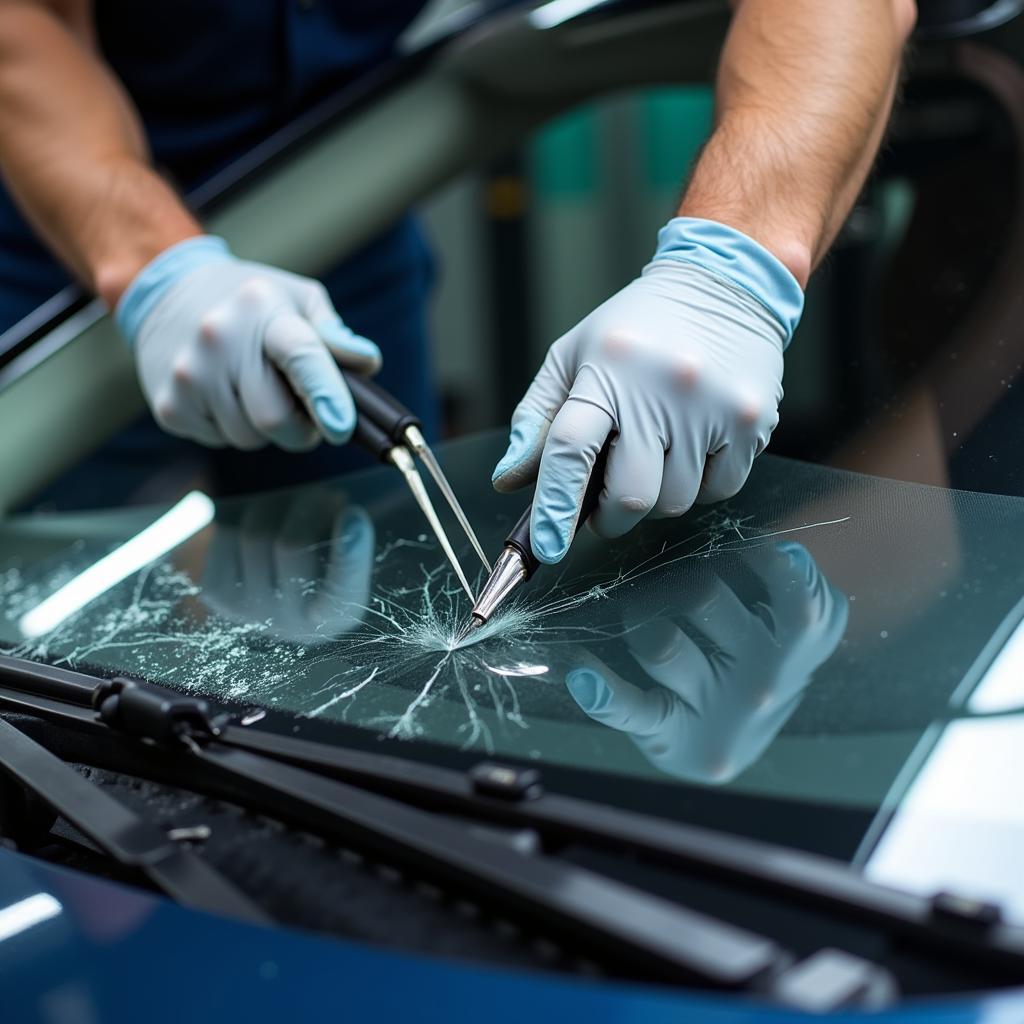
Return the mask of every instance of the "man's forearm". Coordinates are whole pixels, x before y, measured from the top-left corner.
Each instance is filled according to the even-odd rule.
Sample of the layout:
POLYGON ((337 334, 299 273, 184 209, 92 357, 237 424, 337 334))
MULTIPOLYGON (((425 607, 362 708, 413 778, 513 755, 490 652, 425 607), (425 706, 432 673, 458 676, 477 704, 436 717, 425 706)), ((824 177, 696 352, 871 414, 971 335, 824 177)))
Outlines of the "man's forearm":
POLYGON ((149 167, 147 149, 139 120, 130 100, 94 51, 85 18, 61 19, 41 4, 18 0, 0 0, 0 169, 15 200, 51 248, 79 278, 112 305, 138 270, 165 247, 202 231, 169 186, 149 167))
POLYGON ((753 237, 781 260, 803 286, 837 234, 865 180, 881 142, 895 93, 903 47, 915 19, 914 0, 742 0, 737 7, 720 63, 716 94, 716 125, 683 198, 679 214, 720 221, 753 237))

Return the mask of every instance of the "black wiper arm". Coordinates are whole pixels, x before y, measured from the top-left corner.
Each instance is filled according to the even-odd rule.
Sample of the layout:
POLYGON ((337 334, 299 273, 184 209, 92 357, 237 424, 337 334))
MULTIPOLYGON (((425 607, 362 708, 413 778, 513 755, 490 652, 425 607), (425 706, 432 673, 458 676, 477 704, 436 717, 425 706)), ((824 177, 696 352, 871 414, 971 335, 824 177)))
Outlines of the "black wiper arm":
POLYGON ((62 816, 99 847, 104 854, 120 866, 138 871, 167 895, 181 904, 257 923, 269 923, 270 919, 258 906, 204 861, 95 785, 14 726, 0 718, 0 769, 62 816))
MULTIPOLYGON (((849 1005, 879 1005, 895 992, 887 971, 836 950, 821 950, 800 963, 771 940, 539 851, 528 853, 466 825, 282 761, 229 746, 224 717, 212 716, 207 703, 157 686, 120 679, 95 682, 90 692, 100 714, 84 708, 84 693, 75 674, 37 667, 14 680, 23 693, 33 689, 33 676, 43 694, 31 698, 0 691, 0 706, 37 713, 68 725, 87 727, 121 743, 134 743, 135 751, 156 753, 163 771, 251 807, 256 806, 310 831, 368 850, 387 861, 449 884, 517 917, 525 914, 608 959, 642 975, 675 982, 695 982, 728 990, 756 992, 792 1006, 820 1009, 849 1005)), ((16 669, 10 659, 0 658, 0 683, 16 669)))
POLYGON ((941 953, 1000 967, 1012 978, 1024 978, 1024 928, 1006 923, 993 905, 942 893, 930 898, 873 883, 846 864, 812 853, 543 790, 542 775, 536 769, 484 762, 464 772, 379 753, 371 753, 248 728, 227 722, 220 735, 225 744, 273 758, 428 807, 536 831, 555 843, 583 842, 600 848, 637 855, 677 871, 683 869, 764 895, 769 894, 827 912, 842 920, 874 925, 898 941, 928 954, 941 953))
POLYGON ((385 860, 460 889, 514 914, 526 912, 606 955, 630 962, 641 974, 673 981, 688 980, 729 989, 767 989, 792 959, 772 941, 553 857, 525 853, 496 839, 483 836, 463 824, 301 768, 221 743, 221 725, 205 703, 149 684, 119 679, 100 683, 93 698, 101 720, 111 728, 163 747, 163 756, 176 756, 193 775, 245 806, 255 806, 317 834, 357 846, 385 860))
MULTIPOLYGON (((553 843, 580 841, 728 882, 758 894, 770 894, 833 913, 839 919, 873 924, 897 941, 930 953, 942 953, 996 967, 1015 979, 1024 975, 1024 929, 990 918, 991 907, 941 896, 931 899, 873 884, 845 865, 817 855, 563 795, 544 793, 536 770, 504 765, 480 765, 468 772, 261 731, 232 723, 239 717, 225 712, 216 718, 219 744, 332 777, 371 791, 436 810, 534 831, 553 843)), ((0 655, 0 708, 33 712, 78 729, 103 729, 92 709, 92 698, 102 682, 89 675, 0 655)), ((172 703, 182 698, 175 691, 146 685, 172 703)))
MULTIPOLYGON (((507 826, 531 829, 553 843, 582 842, 618 852, 625 851, 679 870, 684 869, 762 894, 770 894, 833 913, 839 919, 873 924, 897 941, 930 953, 940 953, 998 967, 1014 979, 1024 975, 1024 930, 991 916, 992 907, 941 894, 933 899, 873 884, 845 865, 817 855, 542 790, 536 770, 504 765, 479 765, 467 773, 381 753, 371 753, 234 725, 238 716, 224 713, 216 718, 220 744, 298 767, 420 806, 507 826)), ((91 707, 98 686, 108 685, 88 675, 0 654, 0 708, 38 713, 78 729, 103 729, 91 707)), ((175 691, 146 685, 172 703, 181 699, 175 691)))

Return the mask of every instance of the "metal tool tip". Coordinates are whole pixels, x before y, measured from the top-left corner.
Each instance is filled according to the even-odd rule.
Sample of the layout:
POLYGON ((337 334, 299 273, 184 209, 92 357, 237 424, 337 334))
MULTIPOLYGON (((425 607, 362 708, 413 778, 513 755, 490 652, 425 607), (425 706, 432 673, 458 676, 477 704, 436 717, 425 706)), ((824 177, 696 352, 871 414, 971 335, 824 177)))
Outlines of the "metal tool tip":
POLYGON ((457 647, 462 645, 471 635, 472 633, 483 625, 485 620, 474 613, 470 618, 461 628, 455 638, 453 646, 457 647))

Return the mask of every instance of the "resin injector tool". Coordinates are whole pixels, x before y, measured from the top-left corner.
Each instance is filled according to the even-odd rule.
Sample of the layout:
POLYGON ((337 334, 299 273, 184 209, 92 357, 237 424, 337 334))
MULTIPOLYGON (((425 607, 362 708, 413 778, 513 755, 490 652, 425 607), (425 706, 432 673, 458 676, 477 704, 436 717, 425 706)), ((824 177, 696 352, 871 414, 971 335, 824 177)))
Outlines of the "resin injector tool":
MULTIPOLYGON (((524 582, 530 578, 541 564, 532 551, 530 525, 533 505, 531 501, 506 538, 503 548, 479 595, 475 598, 470 619, 460 630, 455 643, 461 643, 476 629, 485 624, 504 601, 524 582)), ((597 505, 604 481, 605 470, 610 443, 610 439, 597 455, 581 505, 576 530, 586 521, 597 505)))

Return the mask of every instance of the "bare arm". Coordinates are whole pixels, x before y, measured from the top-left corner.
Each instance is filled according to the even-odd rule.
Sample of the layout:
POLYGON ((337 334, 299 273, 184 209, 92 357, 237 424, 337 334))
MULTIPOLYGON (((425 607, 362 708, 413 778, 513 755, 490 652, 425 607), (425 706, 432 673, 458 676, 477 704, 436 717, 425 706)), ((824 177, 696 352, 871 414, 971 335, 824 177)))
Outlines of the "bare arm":
POLYGON ((736 11, 722 56, 717 79, 715 128, 696 168, 678 213, 719 221, 753 237, 781 260, 803 286, 840 229, 873 163, 893 103, 903 47, 917 14, 912 0, 733 0, 736 11))
POLYGON ((97 52, 92 35, 92 0, 0 0, 0 170, 15 200, 41 236, 77 277, 113 305, 137 271, 164 248, 202 231, 169 186, 151 169, 141 124, 131 101, 97 52))

